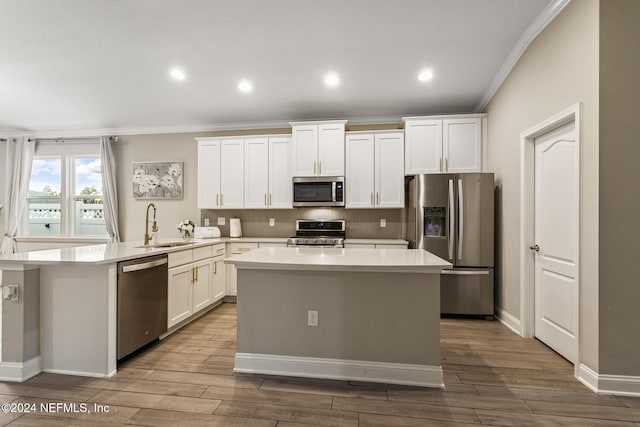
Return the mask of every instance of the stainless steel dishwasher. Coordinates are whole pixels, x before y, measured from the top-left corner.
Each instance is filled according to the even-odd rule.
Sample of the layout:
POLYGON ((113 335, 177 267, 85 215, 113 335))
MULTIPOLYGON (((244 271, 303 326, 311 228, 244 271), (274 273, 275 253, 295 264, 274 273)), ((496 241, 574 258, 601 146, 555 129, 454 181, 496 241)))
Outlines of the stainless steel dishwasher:
POLYGON ((157 339, 167 330, 168 267, 167 254, 157 256, 147 257, 118 263, 117 318, 117 359, 119 360, 157 339))

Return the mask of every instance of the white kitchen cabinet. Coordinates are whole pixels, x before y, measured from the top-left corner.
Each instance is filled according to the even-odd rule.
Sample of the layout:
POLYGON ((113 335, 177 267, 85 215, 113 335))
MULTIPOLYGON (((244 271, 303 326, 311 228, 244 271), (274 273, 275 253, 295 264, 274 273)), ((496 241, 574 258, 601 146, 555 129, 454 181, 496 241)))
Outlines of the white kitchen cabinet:
POLYGON ((245 139, 245 196, 244 207, 261 209, 270 208, 291 208, 291 194, 292 188, 289 161, 290 137, 256 137, 245 139))
POLYGON ((313 176, 343 176, 344 174, 345 121, 331 121, 327 122, 294 122, 290 123, 292 127, 292 176, 296 177, 313 176))
POLYGON ((231 138, 227 139, 215 138, 197 138, 198 144, 198 209, 244 208, 244 138, 231 138))
MULTIPOLYGON (((226 269, 225 273, 226 275, 227 295, 233 296, 237 296, 237 270, 235 266, 231 264, 226 264, 226 269)), ((231 256, 248 252, 248 251, 259 248, 259 243, 249 242, 234 242, 228 244, 227 251, 231 256)))
POLYGON ((404 208, 404 137, 402 132, 392 131, 394 132, 385 132, 349 133, 346 138, 346 159, 347 163, 346 172, 346 208, 404 208))
POLYGON ((220 183, 220 167, 221 141, 218 139, 203 139, 198 141, 198 172, 197 207, 200 209, 215 209, 219 208, 220 183))
POLYGON ((405 118, 405 175, 437 173, 481 172, 481 117, 477 115, 468 116, 426 117, 415 117, 405 118))
POLYGON ((223 262, 225 255, 225 247, 222 243, 214 246, 206 246, 169 253, 168 288, 168 327, 170 328, 202 310, 224 297, 225 287, 223 262))

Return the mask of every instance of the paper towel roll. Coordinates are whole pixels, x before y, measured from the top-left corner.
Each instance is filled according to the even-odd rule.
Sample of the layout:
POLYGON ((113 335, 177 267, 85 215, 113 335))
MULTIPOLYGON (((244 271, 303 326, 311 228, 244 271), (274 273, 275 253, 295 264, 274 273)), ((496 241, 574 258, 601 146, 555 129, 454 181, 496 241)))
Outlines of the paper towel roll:
POLYGON ((230 237, 242 237, 242 232, 240 218, 230 218, 230 237))

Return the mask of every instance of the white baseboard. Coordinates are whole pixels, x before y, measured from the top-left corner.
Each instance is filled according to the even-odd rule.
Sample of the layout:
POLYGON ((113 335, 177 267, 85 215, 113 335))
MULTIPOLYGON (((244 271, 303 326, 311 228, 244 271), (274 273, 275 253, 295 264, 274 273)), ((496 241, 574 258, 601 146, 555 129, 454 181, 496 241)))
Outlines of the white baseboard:
POLYGON ((628 376, 599 374, 583 364, 579 365, 579 373, 578 380, 597 393, 602 394, 610 394, 624 396, 640 397, 640 376, 628 376))
POLYGON ((318 378, 386 383, 440 388, 444 387, 442 366, 391 363, 367 361, 289 356, 251 353, 236 353, 234 372, 318 378))
POLYGON ((66 370, 50 369, 43 369, 42 372, 56 374, 80 376, 95 378, 108 378, 115 374, 115 372, 108 374, 103 374, 91 372, 77 371, 66 370))
POLYGON ((510 329, 517 334, 522 336, 521 325, 520 320, 504 310, 496 306, 495 309, 496 316, 498 320, 510 329))
POLYGON ((42 372, 41 365, 41 360, 40 356, 37 356, 23 363, 17 362, 0 362, 0 381, 23 382, 42 372))

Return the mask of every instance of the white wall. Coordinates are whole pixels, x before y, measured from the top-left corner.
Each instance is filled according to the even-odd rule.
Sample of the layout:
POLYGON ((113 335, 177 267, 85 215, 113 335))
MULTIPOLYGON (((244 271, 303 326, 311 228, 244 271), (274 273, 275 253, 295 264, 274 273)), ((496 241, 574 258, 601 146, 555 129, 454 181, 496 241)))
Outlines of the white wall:
POLYGON ((496 265, 497 305, 516 318, 520 318, 519 256, 521 246, 530 242, 520 242, 520 134, 536 124, 576 103, 582 103, 581 148, 581 226, 580 234, 581 344, 582 361, 597 372, 598 365, 598 178, 599 62, 599 0, 581 0, 571 2, 541 34, 530 45, 487 107, 488 119, 487 170, 495 172, 500 199, 496 214, 499 222, 497 226, 498 250, 496 265))

